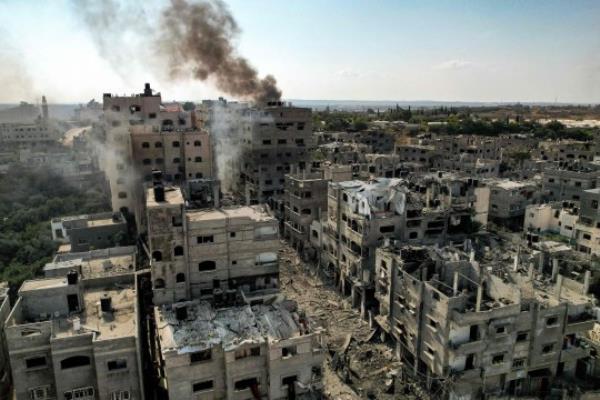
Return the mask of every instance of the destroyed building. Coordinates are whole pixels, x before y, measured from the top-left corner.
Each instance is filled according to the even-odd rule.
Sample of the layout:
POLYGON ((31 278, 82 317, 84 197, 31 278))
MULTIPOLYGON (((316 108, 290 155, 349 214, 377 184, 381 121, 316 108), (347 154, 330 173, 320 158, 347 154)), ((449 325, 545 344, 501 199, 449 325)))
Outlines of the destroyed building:
POLYGON ((320 333, 302 313, 296 310, 295 302, 289 301, 216 309, 207 302, 194 300, 155 307, 155 317, 159 333, 155 346, 163 387, 172 399, 289 399, 299 399, 320 393, 322 369, 325 353, 320 342, 320 333))
POLYGON ((69 245, 69 250, 73 252, 77 252, 110 247, 127 235, 127 223, 123 215, 118 212, 107 212, 103 213, 53 218, 51 221, 52 239, 69 245))
POLYGON ((187 203, 180 187, 164 187, 160 184, 148 190, 146 203, 148 227, 148 241, 151 260, 154 300, 154 304, 165 304, 181 300, 202 299, 214 301, 218 304, 232 303, 240 296, 248 303, 275 295, 279 284, 278 250, 280 245, 278 235, 278 221, 264 211, 263 206, 252 206, 221 208, 207 208, 195 209, 191 203, 187 203))
POLYGON ((593 161, 595 157, 600 156, 600 149, 597 144, 591 142, 587 142, 572 140, 561 140, 548 140, 539 142, 537 147, 533 152, 533 157, 554 162, 570 162, 578 160, 581 161, 593 161))
POLYGON ((585 254, 600 255, 600 214, 598 210, 600 201, 600 188, 581 191, 579 197, 582 201, 557 201, 543 204, 527 206, 524 222, 524 231, 545 234, 557 234, 566 240, 578 251, 585 254))
POLYGON ((310 153, 313 147, 311 110, 307 108, 294 107, 283 102, 269 102, 263 107, 250 109, 244 112, 249 114, 244 119, 244 125, 240 142, 241 152, 235 171, 239 172, 238 190, 246 200, 246 204, 254 204, 263 203, 272 198, 281 198, 284 190, 284 174, 291 172, 293 167, 302 170, 308 167, 311 160, 310 153))
POLYGON ((471 208, 473 199, 467 200, 467 196, 472 196, 472 192, 466 192, 452 200, 454 190, 436 181, 425 181, 418 183, 409 183, 400 179, 379 178, 368 182, 352 181, 329 184, 327 219, 321 222, 321 233, 314 223, 310 231, 315 228, 321 250, 319 256, 320 264, 334 276, 335 283, 344 295, 351 296, 352 305, 361 309, 361 313, 366 316, 369 309, 374 307, 375 250, 388 239, 392 239, 410 243, 444 243, 453 233, 462 236, 468 233, 471 219, 471 208))
POLYGON ((583 191, 600 187, 600 163, 586 163, 562 164, 555 164, 547 166, 543 171, 542 189, 545 196, 550 200, 580 200, 583 191))
POLYGON ((380 314, 375 320, 395 341, 397 354, 404 364, 403 372, 418 380, 433 393, 438 393, 440 397, 475 399, 490 395, 501 396, 547 395, 551 385, 562 377, 586 379, 589 369, 591 349, 581 338, 593 327, 596 318, 593 312, 595 301, 580 287, 556 272, 546 275, 541 267, 518 257, 512 265, 480 265, 473 256, 454 248, 392 246, 377 249, 376 271, 377 275, 376 293, 380 306, 380 314))
POLYGON ((326 212, 327 206, 327 196, 328 180, 324 178, 322 173, 318 172, 308 173, 305 171, 298 174, 285 174, 284 220, 284 230, 283 234, 293 247, 302 250, 307 244, 309 240, 310 228, 312 221, 320 219, 320 215, 326 212))
POLYGON ((490 195, 489 216, 494 223, 515 229, 521 229, 524 220, 525 210, 528 205, 538 203, 541 197, 539 188, 535 182, 531 181, 518 182, 504 179, 506 180, 487 181, 491 191, 490 195))
POLYGON ((81 254, 80 258, 57 261, 47 265, 45 278, 25 281, 18 292, 18 298, 7 319, 5 330, 15 392, 15 400, 45 399, 144 399, 140 359, 140 328, 136 292, 135 271, 132 267, 135 248, 120 250, 115 249, 113 254, 106 250, 93 254, 81 254))

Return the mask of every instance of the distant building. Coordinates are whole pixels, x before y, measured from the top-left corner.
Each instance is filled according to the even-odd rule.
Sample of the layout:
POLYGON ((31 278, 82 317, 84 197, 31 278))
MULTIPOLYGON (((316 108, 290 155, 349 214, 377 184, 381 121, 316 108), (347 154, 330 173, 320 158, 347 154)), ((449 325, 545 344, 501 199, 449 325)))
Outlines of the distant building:
POLYGON ((118 235, 127 236, 127 223, 123 215, 119 213, 106 212, 97 214, 62 217, 52 219, 51 223, 52 235, 53 240, 70 244, 70 248, 72 252, 78 252, 96 249, 111 247, 115 245, 115 240, 118 235))
POLYGON ((489 181, 488 184, 491 191, 490 195, 489 216, 491 220, 498 224, 504 225, 512 228, 519 229, 522 227, 526 206, 540 201, 540 191, 537 185, 533 182, 521 182, 506 180, 499 181, 489 181))
POLYGON ((310 155, 313 145, 311 111, 307 108, 294 107, 281 102, 271 102, 262 107, 245 111, 248 113, 240 142, 241 154, 234 171, 239 171, 238 189, 245 198, 247 204, 265 203, 269 198, 281 198, 284 190, 285 174, 291 172, 292 167, 302 170, 308 168, 311 160, 310 155))

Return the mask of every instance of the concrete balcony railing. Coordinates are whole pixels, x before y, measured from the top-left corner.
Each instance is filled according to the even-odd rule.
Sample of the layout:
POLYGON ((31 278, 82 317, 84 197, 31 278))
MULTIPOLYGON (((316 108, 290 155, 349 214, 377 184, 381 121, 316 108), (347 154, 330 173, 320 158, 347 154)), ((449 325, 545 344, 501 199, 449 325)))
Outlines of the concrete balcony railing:
POLYGON ((453 352, 458 355, 462 355, 469 354, 482 351, 485 349, 486 345, 485 341, 481 340, 473 340, 475 341, 470 341, 462 343, 455 343, 449 342, 449 349, 453 352))
POLYGON ((591 348, 589 346, 585 347, 585 344, 581 345, 578 345, 562 350, 560 356, 560 362, 574 362, 582 358, 589 356, 591 348))
POLYGON ((569 316, 565 328, 565 334, 569 334, 589 331, 593 329, 596 319, 594 315, 586 313, 583 313, 576 316, 569 316))

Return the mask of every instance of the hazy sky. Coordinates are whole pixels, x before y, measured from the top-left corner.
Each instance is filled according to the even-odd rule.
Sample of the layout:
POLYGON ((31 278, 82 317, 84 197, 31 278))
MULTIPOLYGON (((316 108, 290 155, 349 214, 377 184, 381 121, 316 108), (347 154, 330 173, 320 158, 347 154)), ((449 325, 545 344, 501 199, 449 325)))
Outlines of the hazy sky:
MULTIPOLYGON (((600 1, 515 1, 455 0, 449 1, 257 0, 228 0, 228 4, 242 31, 237 40, 239 53, 249 59, 262 75, 274 74, 286 98, 305 99, 513 101, 600 102, 600 1)), ((45 93, 52 102, 78 102, 101 98, 103 92, 130 93, 141 91, 144 82, 150 80, 166 99, 198 99, 215 97, 220 94, 208 83, 162 81, 151 72, 152 59, 124 64, 117 70, 100 55, 69 0, 0 0, 0 102, 24 100, 34 101, 45 93)))

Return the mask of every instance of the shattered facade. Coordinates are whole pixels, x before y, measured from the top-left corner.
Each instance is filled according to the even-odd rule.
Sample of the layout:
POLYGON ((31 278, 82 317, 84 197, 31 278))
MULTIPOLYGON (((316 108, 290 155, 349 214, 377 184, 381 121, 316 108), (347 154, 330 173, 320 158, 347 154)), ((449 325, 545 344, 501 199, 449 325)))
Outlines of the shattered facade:
POLYGON ((311 328, 311 322, 300 312, 296 310, 295 303, 290 301, 216 309, 206 302, 195 300, 165 305, 155 308, 155 317, 160 334, 157 345, 161 370, 171 399, 287 399, 292 398, 301 399, 303 395, 319 391, 321 387, 321 370, 325 354, 320 342, 320 333, 311 328))
POLYGON ((397 354, 407 366, 405 371, 421 381, 432 391, 449 393, 451 398, 474 399, 489 395, 535 395, 549 393, 550 384, 561 377, 586 379, 591 348, 581 339, 593 326, 595 300, 557 272, 550 276, 517 258, 513 265, 485 267, 460 250, 452 248, 390 247, 377 249, 377 282, 376 295, 380 301, 380 315, 375 319, 395 341, 397 354))

